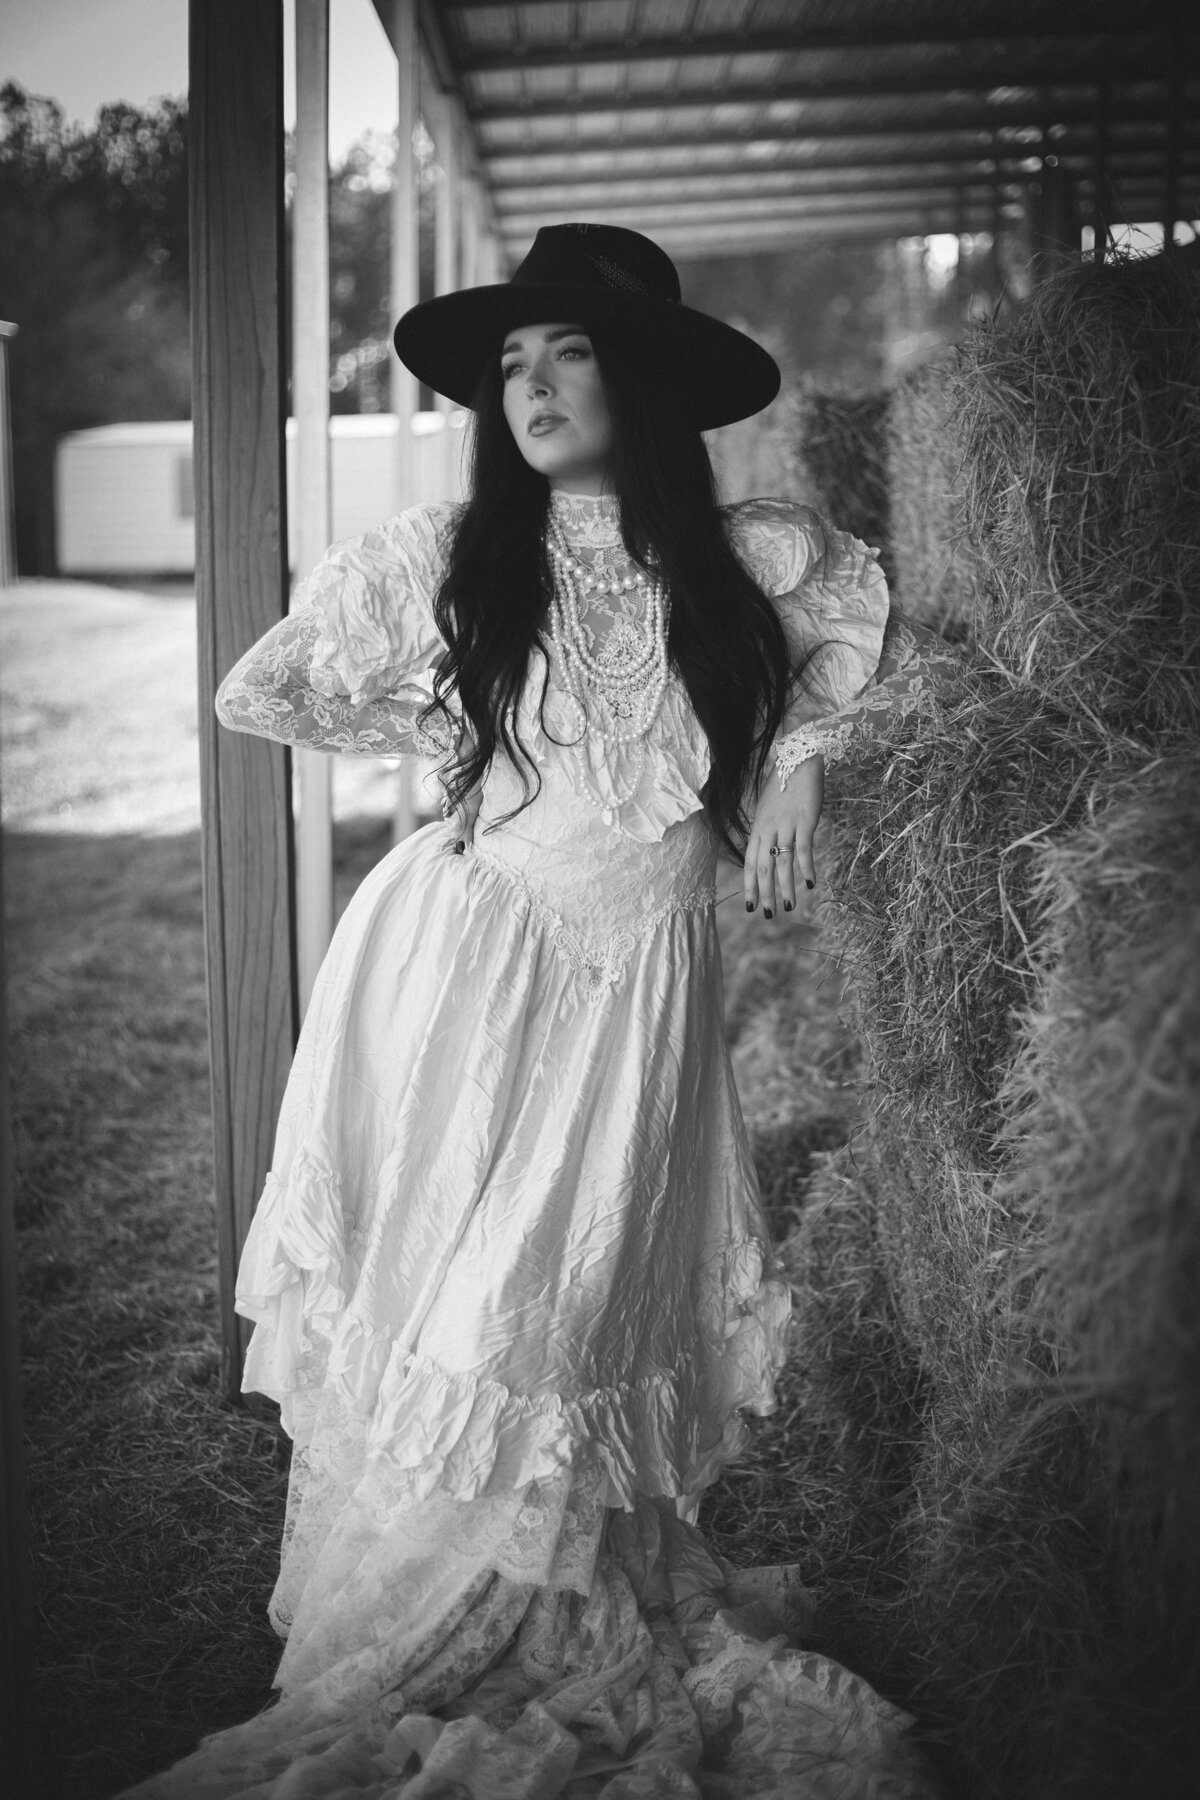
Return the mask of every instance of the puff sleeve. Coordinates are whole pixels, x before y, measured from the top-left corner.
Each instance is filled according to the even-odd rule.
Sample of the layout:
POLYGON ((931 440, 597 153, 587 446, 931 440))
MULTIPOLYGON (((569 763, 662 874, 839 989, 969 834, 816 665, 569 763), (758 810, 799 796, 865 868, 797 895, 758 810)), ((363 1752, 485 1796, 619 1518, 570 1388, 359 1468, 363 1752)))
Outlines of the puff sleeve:
POLYGON ((431 698, 433 673, 444 647, 431 610, 443 568, 445 534, 455 515, 453 506, 415 507, 362 536, 335 544, 295 592, 291 612, 248 650, 222 682, 215 703, 223 725, 310 749, 372 756, 441 755, 450 748, 449 731, 432 732, 419 721, 431 698))
POLYGON ((752 501, 735 510, 734 530, 746 564, 778 610, 792 656, 793 687, 783 726, 774 746, 774 761, 782 786, 801 763, 820 753, 829 762, 849 753, 859 739, 882 736, 888 725, 922 705, 928 694, 962 665, 959 656, 936 634, 905 618, 891 603, 876 552, 849 533, 829 527, 811 508, 783 501, 752 501))

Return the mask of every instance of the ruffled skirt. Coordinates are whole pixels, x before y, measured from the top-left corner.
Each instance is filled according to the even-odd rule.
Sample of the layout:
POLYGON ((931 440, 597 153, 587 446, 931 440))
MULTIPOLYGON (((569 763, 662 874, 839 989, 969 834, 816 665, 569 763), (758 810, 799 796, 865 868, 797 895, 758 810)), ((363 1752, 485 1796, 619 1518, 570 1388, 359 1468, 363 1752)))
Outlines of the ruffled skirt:
POLYGON ((342 921, 313 996, 281 1116, 273 1168, 242 1259, 237 1305, 256 1322, 244 1385, 275 1397, 296 1444, 283 1555, 271 1616, 286 1639, 276 1705, 135 1792, 144 1796, 538 1796, 927 1794, 898 1713, 838 1665, 789 1647, 786 1619, 737 1612, 736 1584, 682 1517, 743 1439, 742 1411, 770 1411, 790 1311, 787 1289, 766 1265, 755 1181, 724 1042, 719 957, 710 907, 685 905, 653 919, 616 978, 599 983, 493 855, 451 855, 445 829, 431 826, 393 852, 364 882, 342 921))

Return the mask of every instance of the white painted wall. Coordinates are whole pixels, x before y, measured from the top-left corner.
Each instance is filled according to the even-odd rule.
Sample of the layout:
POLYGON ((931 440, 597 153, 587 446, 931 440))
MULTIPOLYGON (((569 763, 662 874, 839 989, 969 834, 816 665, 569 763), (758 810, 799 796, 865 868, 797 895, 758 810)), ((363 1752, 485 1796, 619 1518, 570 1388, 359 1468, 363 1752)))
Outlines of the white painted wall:
MULTIPOLYGON (((59 570, 66 575, 189 575, 194 570, 194 519, 192 511, 192 433, 188 420, 110 425, 66 435, 59 444, 56 465, 56 509, 59 570)), ((382 415, 336 415, 331 421, 332 528, 334 540, 361 534, 398 510, 395 497, 396 416, 382 415)), ((462 497, 460 463, 466 414, 421 413, 412 418, 413 491, 407 504, 462 497)), ((288 492, 294 492, 294 424, 288 421, 288 492)), ((294 507, 289 507, 289 555, 295 561, 294 507)))
POLYGON ((59 443, 56 465, 56 508, 59 569, 68 574, 137 573, 190 573, 194 565, 194 514, 191 495, 192 454, 190 421, 111 425, 70 434, 59 443))

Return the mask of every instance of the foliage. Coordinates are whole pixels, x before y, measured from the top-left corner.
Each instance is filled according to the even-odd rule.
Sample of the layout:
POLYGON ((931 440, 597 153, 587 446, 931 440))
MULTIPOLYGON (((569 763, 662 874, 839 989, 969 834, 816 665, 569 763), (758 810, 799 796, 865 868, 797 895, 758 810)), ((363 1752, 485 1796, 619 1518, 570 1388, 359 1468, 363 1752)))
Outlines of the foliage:
POLYGON ((187 417, 189 407, 186 110, 181 101, 165 100, 144 111, 122 104, 105 107, 91 132, 68 125, 58 104, 30 96, 11 81, 0 90, 0 313, 20 328, 10 347, 18 558, 24 572, 49 572, 54 567, 53 455, 62 433, 120 419, 187 417))

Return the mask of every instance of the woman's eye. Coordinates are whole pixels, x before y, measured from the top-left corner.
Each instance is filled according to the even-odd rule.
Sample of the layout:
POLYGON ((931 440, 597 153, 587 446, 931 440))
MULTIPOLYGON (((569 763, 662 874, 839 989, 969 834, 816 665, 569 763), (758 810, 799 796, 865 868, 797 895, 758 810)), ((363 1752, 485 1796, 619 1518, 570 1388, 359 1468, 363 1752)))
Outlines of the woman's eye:
POLYGON ((512 362, 502 365, 502 379, 507 382, 512 376, 520 371, 522 365, 516 362, 512 362))

